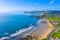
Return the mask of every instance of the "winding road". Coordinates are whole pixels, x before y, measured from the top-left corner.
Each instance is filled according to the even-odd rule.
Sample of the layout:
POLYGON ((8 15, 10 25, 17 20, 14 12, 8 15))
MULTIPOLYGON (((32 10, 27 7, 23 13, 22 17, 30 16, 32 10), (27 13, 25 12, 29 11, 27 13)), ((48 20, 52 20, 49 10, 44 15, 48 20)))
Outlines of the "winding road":
POLYGON ((55 33, 53 32, 56 32, 58 28, 57 24, 56 27, 48 36, 47 40, 50 40, 51 36, 55 33))

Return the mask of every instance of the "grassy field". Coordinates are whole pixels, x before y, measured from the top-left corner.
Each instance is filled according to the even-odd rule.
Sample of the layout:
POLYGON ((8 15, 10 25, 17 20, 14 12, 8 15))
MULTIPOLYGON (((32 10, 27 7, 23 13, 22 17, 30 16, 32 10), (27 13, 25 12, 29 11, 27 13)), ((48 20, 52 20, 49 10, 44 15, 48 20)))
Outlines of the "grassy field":
POLYGON ((56 17, 50 17, 46 19, 49 19, 47 20, 57 21, 58 22, 58 26, 60 29, 60 18, 56 17))
POLYGON ((52 37, 55 38, 60 38, 60 30, 58 30, 58 31, 54 33, 52 37))
POLYGON ((60 18, 54 17, 49 17, 48 19, 53 21, 57 21, 58 22, 58 26, 59 30, 58 31, 54 33, 52 37, 56 38, 60 38, 60 18))
POLYGON ((50 17, 47 19, 51 20, 55 20, 60 21, 60 18, 56 17, 50 17))

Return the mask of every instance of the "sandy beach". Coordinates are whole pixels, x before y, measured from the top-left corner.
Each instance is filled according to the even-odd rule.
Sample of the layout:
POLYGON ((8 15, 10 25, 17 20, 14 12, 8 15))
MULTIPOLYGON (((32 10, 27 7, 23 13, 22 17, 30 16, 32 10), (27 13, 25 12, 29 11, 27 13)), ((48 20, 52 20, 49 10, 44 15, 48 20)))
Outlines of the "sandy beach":
POLYGON ((42 19, 46 21, 46 23, 41 22, 40 24, 39 22, 38 29, 37 30, 33 32, 30 36, 34 37, 38 40, 41 40, 47 37, 50 32, 53 32, 51 31, 55 29, 55 27, 46 19, 42 19))

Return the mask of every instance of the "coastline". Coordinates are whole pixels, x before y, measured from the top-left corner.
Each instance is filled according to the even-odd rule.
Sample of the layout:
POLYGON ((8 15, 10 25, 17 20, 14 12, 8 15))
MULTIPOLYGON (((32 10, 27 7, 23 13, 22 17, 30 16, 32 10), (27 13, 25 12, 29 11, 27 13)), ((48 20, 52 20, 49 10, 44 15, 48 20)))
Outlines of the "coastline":
MULTIPOLYGON (((32 32, 37 31, 35 30, 39 28, 33 25, 32 25, 28 28, 27 28, 20 30, 15 33, 12 34, 8 37, 4 37, 0 38, 0 40, 6 40, 4 39, 8 40, 12 39, 10 40, 17 40, 18 37, 18 39, 22 37, 22 38, 28 36, 26 35, 30 35, 32 32)), ((39 20, 40 22, 40 19, 39 20)), ((38 20, 37 19, 37 21, 38 21, 38 20)))
POLYGON ((55 28, 49 21, 50 20, 48 20, 44 18, 43 20, 44 20, 48 23, 41 23, 38 25, 38 29, 35 31, 30 35, 28 35, 36 38, 38 39, 36 40, 41 40, 47 38, 48 36, 55 28))
MULTIPOLYGON (((34 27, 31 29, 27 31, 22 33, 23 36, 21 37, 26 36, 24 37, 29 36, 30 36, 34 38, 37 38, 37 40, 41 40, 47 38, 45 37, 49 37, 47 36, 56 28, 49 22, 50 21, 44 18, 42 20, 38 20, 37 23, 38 25, 35 27, 34 27), (43 23, 43 21, 44 21, 44 22, 43 23), (26 34, 26 35, 25 36, 25 34, 26 34)), ((19 33, 16 37, 15 35, 15 39, 11 39, 13 40, 16 40, 18 38, 19 39, 20 38, 20 34, 19 33)), ((10 39, 9 37, 8 39, 10 39)), ((13 38, 14 38, 14 37, 13 37, 13 38)))

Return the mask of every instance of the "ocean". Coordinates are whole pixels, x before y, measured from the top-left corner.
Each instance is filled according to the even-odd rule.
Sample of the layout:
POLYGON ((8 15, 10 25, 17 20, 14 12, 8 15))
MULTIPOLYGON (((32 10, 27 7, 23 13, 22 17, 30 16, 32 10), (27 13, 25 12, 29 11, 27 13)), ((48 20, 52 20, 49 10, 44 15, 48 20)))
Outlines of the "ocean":
MULTIPOLYGON (((14 13, 16 14, 12 13, 8 13, 10 14, 0 14, 0 38, 3 37, 8 36, 14 33, 19 30, 24 29, 22 28, 27 28, 31 25, 36 25, 36 21, 39 19, 31 17, 32 16, 29 16, 33 14, 20 13, 14 13)), ((34 16, 35 16, 35 15, 34 14, 34 16)))

